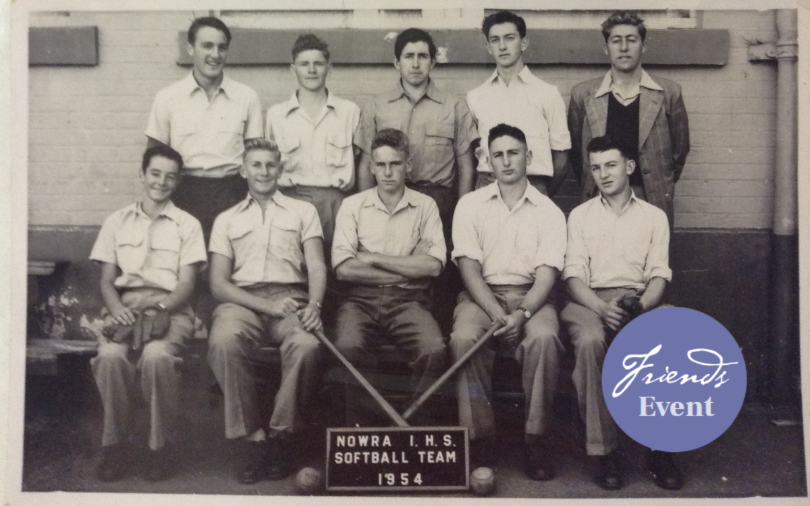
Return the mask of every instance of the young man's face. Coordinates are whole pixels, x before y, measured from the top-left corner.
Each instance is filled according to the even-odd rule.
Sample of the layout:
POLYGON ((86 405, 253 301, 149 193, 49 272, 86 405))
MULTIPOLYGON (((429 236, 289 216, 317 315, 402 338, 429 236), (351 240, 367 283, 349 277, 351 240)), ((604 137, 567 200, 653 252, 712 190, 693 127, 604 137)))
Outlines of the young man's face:
POLYGON ((277 153, 262 149, 257 149, 248 152, 245 156, 242 168, 240 170, 242 177, 246 179, 251 194, 255 196, 260 196, 269 197, 277 190, 277 182, 281 172, 280 155, 277 153))
POLYGON ((427 42, 421 41, 408 43, 404 46, 399 59, 394 62, 395 67, 399 70, 402 79, 412 86, 417 87, 422 85, 428 80, 430 72, 435 65, 435 61, 430 56, 429 46, 427 42))
POLYGON ((531 153, 525 144, 517 139, 508 135, 495 138, 489 146, 490 160, 490 164, 493 170, 495 178, 500 182, 506 184, 511 184, 517 182, 526 176, 526 167, 531 161, 531 153))
POLYGON ((151 158, 148 165, 145 170, 141 172, 140 180, 143 186, 146 197, 156 203, 161 204, 168 201, 179 183, 180 177, 180 168, 175 161, 156 155, 151 158))
POLYGON ((310 91, 319 91, 325 87, 327 75, 329 74, 330 67, 329 63, 321 51, 316 49, 301 51, 295 58, 291 68, 295 76, 300 87, 310 91))
POLYGON ((629 187, 629 178, 635 168, 635 163, 631 160, 627 160, 618 149, 612 149, 604 152, 593 152, 589 154, 591 172, 594 180, 602 195, 607 196, 619 195, 629 187))
POLYGON ((197 31, 194 44, 187 44, 188 54, 192 57, 194 69, 202 75, 210 79, 216 79, 223 71, 226 60, 229 45, 225 33, 212 27, 204 26, 197 31))
POLYGON ((371 170, 375 177, 379 188, 388 193, 396 193, 404 187, 407 175, 410 170, 410 165, 404 153, 389 146, 378 146, 372 153, 372 161, 371 170))
POLYGON ((642 53, 646 50, 646 45, 642 40, 637 27, 632 25, 616 25, 611 29, 611 33, 604 45, 604 50, 611 62, 611 66, 617 70, 624 72, 632 72, 640 65, 642 53))
POLYGON ((497 66, 504 68, 508 68, 513 66, 517 63, 528 46, 528 39, 521 37, 517 28, 514 23, 500 23, 492 26, 489 31, 486 48, 489 54, 493 56, 497 66))

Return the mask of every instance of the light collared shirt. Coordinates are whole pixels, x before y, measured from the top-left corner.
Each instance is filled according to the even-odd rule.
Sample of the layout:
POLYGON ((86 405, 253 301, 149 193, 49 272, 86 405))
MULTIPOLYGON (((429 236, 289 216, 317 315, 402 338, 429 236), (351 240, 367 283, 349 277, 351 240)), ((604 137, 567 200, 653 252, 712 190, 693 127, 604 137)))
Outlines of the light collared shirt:
POLYGON ((452 255, 454 261, 463 256, 482 264, 482 277, 488 285, 522 285, 534 283, 537 268, 544 265, 562 271, 566 246, 566 230, 564 213, 549 199, 528 183, 524 194, 510 211, 502 197, 498 183, 494 182, 462 197, 459 201, 455 211, 452 232, 454 248, 452 255))
POLYGON ((231 280, 236 286, 245 287, 270 283, 291 284, 307 284, 303 243, 312 238, 324 238, 316 209, 312 204, 287 197, 276 191, 263 212, 259 203, 249 193, 247 198, 218 216, 213 225, 209 246, 209 252, 219 254, 234 260, 231 280))
POLYGON ((623 105, 630 105, 641 93, 640 87, 644 87, 653 90, 663 91, 663 88, 659 85, 642 69, 640 82, 632 87, 625 97, 613 81, 611 71, 608 71, 594 97, 600 97, 608 93, 612 92, 615 98, 623 105))
POLYGON ((160 214, 153 220, 143 212, 140 201, 118 210, 106 218, 100 230, 90 255, 91 260, 118 265, 121 272, 113 284, 119 288, 135 288, 148 287, 174 291, 178 284, 180 267, 200 263, 202 268, 208 265, 202 229, 197 219, 169 202, 160 214))
MULTIPOLYGON (((381 200, 376 187, 344 199, 337 216, 332 251, 332 264, 335 269, 348 259, 355 258, 359 252, 365 252, 395 256, 406 256, 418 254, 426 254, 440 261, 444 267, 446 259, 446 245, 437 205, 431 197, 407 188, 393 212, 389 212, 381 200)), ((411 281, 397 286, 414 289, 426 288, 429 284, 429 279, 411 281)))
POLYGON ((383 129, 392 128, 400 130, 408 136, 411 159, 411 170, 408 181, 415 184, 452 187, 455 176, 455 159, 468 151, 472 142, 478 138, 473 119, 465 101, 459 97, 451 97, 439 90, 431 79, 424 95, 416 102, 405 92, 400 80, 393 90, 375 97, 364 105, 360 125, 356 133, 356 144, 364 151, 370 155, 372 141, 376 133, 383 129))
POLYGON ((360 109, 355 103, 339 98, 328 92, 325 106, 316 118, 311 118, 300 104, 296 92, 285 102, 273 105, 268 109, 265 130, 266 138, 276 141, 281 152, 281 162, 284 170, 279 179, 279 185, 283 187, 299 186, 336 187, 346 192, 354 185, 354 169, 353 134, 360 121, 360 109))
POLYGON ((620 213, 615 213, 601 196, 597 196, 578 206, 570 213, 568 223, 568 242, 562 279, 576 277, 592 288, 626 287, 644 290, 652 278, 657 277, 670 281, 673 273, 668 265, 669 239, 669 227, 666 214, 658 208, 635 197, 633 193, 620 213))
POLYGON ((147 136, 171 147, 180 153, 183 157, 186 174, 204 177, 222 177, 236 174, 241 166, 245 139, 263 137, 262 110, 258 95, 250 88, 225 76, 210 103, 204 90, 190 73, 187 77, 163 89, 157 94, 151 110, 146 131, 147 136))
POLYGON ((475 152, 478 159, 478 172, 491 172, 488 150, 488 138, 490 129, 501 123, 517 127, 525 134, 532 159, 527 168, 527 175, 552 176, 554 172, 552 160, 551 150, 562 151, 570 149, 571 140, 567 125, 566 110, 565 103, 556 87, 538 78, 531 73, 529 67, 525 66, 507 85, 496 71, 480 86, 468 92, 467 103, 477 123, 481 142, 480 148, 475 152))

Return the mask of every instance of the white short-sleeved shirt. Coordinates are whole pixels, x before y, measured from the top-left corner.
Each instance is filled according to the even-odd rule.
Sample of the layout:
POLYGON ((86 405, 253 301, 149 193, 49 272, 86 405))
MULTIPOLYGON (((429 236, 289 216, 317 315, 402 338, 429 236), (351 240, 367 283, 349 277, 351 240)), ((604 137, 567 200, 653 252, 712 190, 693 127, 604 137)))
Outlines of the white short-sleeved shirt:
POLYGON ((267 138, 275 141, 279 146, 283 170, 278 182, 281 187, 301 186, 336 187, 346 192, 354 185, 354 168, 353 135, 360 121, 360 109, 355 103, 336 97, 332 93, 328 93, 325 107, 317 118, 310 118, 298 101, 297 93, 293 93, 292 97, 285 102, 271 106, 267 112, 265 134, 267 138))
POLYGON ((263 137, 262 110, 258 95, 250 88, 225 76, 211 102, 191 72, 187 77, 159 91, 152 106, 145 135, 177 150, 183 156, 185 173, 190 175, 204 177, 222 177, 236 174, 241 166, 245 139, 263 137))
POLYGON ((287 197, 276 191, 264 212, 258 202, 248 194, 247 198, 219 215, 214 223, 209 244, 209 252, 223 255, 233 260, 233 270, 231 279, 236 286, 243 287, 270 283, 293 284, 307 283, 303 243, 310 238, 324 238, 316 209, 312 204, 287 197))
MULTIPOLYGON (((332 264, 335 269, 342 263, 351 258, 356 258, 358 251, 395 256, 407 256, 420 253, 428 255, 440 261, 444 267, 447 252, 442 225, 437 205, 432 198, 419 192, 406 188, 403 196, 393 212, 389 212, 381 200, 376 187, 346 198, 343 202, 337 215, 332 250, 332 264)), ((419 280, 397 285, 406 288, 419 289, 428 287, 428 280, 419 280)))
POLYGON ((148 287, 174 291, 178 283, 180 267, 198 263, 204 267, 207 263, 203 233, 198 220, 169 202, 157 218, 153 221, 143 212, 140 203, 134 203, 115 212, 106 218, 100 230, 90 255, 91 260, 118 265, 121 272, 114 282, 115 286, 121 288, 133 288, 148 287))
POLYGON ((467 103, 477 123, 481 142, 480 148, 476 152, 479 172, 491 172, 488 150, 488 138, 490 129, 501 123, 517 127, 526 135, 528 148, 532 153, 532 161, 527 167, 527 175, 553 176, 553 170, 551 150, 562 151, 571 149, 571 141, 568 129, 565 104, 557 88, 532 75, 528 67, 524 67, 507 85, 496 71, 481 85, 467 93, 467 103))
POLYGON ((477 261, 482 265, 482 277, 488 285, 522 285, 534 283, 537 268, 544 265, 559 270, 563 269, 566 246, 566 227, 564 214, 551 200, 528 183, 523 196, 510 211, 502 198, 496 182, 461 197, 455 211, 452 232, 454 248, 452 255, 453 260, 464 257, 477 261))
POLYGON ((600 195, 576 207, 568 217, 568 240, 563 279, 576 277, 592 288, 604 288, 625 287, 637 289, 644 289, 653 277, 660 277, 668 281, 672 279, 672 272, 668 265, 669 243, 669 227, 666 212, 632 195, 620 214, 614 213, 600 195))

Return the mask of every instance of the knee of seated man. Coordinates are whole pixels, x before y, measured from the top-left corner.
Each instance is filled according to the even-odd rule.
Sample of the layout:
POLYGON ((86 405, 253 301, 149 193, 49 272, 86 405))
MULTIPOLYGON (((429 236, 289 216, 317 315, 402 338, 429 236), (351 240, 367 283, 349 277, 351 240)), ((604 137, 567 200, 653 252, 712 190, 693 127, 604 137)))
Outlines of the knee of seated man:
POLYGON ((96 361, 108 361, 112 362, 119 361, 126 361, 129 346, 125 344, 108 342, 104 342, 99 345, 97 349, 97 354, 95 358, 96 361))
POLYGON ((142 354, 142 359, 147 362, 171 361, 176 355, 176 345, 175 345, 164 340, 151 340, 145 344, 142 354))
POLYGON ((292 329, 290 333, 286 338, 289 342, 289 346, 295 349, 299 353, 307 355, 319 353, 320 347, 320 341, 311 333, 299 326, 292 329))

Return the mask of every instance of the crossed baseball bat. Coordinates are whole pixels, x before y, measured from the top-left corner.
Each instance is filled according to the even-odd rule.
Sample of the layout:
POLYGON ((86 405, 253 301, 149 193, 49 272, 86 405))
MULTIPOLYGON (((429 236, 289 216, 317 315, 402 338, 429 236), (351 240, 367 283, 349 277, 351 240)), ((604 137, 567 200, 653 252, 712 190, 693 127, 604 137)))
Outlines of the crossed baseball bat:
POLYGON ((462 367, 493 337, 495 333, 503 324, 496 321, 479 340, 461 357, 418 398, 410 405, 401 416, 340 352, 331 341, 327 339, 322 330, 317 330, 313 333, 319 340, 348 370, 352 375, 379 405, 398 427, 409 427, 408 420, 436 391, 462 367))

